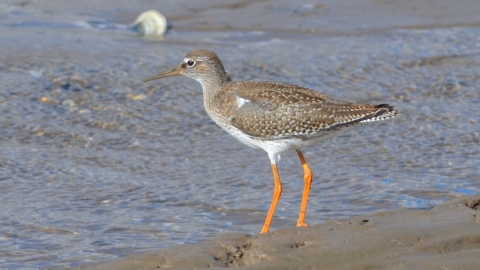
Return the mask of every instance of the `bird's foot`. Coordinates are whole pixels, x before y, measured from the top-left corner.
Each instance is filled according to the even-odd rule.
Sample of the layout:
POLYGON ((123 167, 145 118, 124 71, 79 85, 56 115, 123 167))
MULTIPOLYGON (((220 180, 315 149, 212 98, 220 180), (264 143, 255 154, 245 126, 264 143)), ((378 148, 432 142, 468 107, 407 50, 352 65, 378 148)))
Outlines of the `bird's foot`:
POLYGON ((299 227, 307 227, 308 225, 303 221, 298 221, 296 226, 299 227))

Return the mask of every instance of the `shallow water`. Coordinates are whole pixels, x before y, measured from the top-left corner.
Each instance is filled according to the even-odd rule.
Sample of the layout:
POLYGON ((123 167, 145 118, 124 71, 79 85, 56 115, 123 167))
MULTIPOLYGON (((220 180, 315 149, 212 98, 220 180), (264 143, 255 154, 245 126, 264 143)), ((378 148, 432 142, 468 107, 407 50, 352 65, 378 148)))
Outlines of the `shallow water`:
MULTIPOLYGON (((359 36, 322 37, 289 33, 244 32, 240 33, 171 31, 164 40, 142 39, 124 27, 85 20, 70 24, 2 23, 2 29, 10 30, 8 37, 0 37, 0 44, 4 53, 0 54, 0 129, 2 146, 0 150, 0 268, 34 269, 103 261, 130 254, 186 243, 193 243, 227 232, 259 233, 269 206, 273 184, 268 157, 265 153, 242 145, 215 125, 204 112, 200 84, 185 77, 170 78, 143 84, 140 79, 177 65, 188 51, 200 47, 216 51, 234 80, 258 80, 279 81, 307 86, 334 98, 357 102, 390 103, 401 111, 395 119, 357 129, 303 152, 315 175, 307 215, 307 222, 313 224, 332 219, 400 208, 429 208, 458 195, 478 194, 480 187, 478 174, 480 142, 480 28, 462 28, 421 30, 399 30, 359 36), (29 34, 15 34, 13 27, 29 34)), ((295 226, 303 188, 302 167, 293 151, 284 156, 279 166, 284 189, 271 229, 295 226)))

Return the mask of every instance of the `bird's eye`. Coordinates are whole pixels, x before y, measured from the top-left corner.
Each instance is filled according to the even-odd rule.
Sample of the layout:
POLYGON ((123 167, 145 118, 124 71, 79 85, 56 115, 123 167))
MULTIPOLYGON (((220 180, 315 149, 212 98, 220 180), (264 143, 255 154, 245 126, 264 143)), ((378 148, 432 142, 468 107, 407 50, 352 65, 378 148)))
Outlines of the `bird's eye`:
POLYGON ((191 60, 189 60, 188 59, 187 64, 189 67, 193 67, 195 65, 195 61, 191 60))

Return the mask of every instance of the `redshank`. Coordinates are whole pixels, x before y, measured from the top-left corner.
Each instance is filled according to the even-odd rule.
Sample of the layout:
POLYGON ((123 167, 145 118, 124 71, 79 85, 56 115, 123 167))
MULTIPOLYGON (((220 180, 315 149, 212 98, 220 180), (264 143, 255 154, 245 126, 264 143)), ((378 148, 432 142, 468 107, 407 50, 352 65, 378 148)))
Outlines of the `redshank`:
POLYGON ((273 215, 282 192, 282 186, 277 166, 282 154, 291 150, 296 150, 304 171, 304 186, 297 226, 306 226, 305 217, 308 197, 312 180, 312 172, 300 149, 316 145, 325 140, 343 133, 355 126, 360 126, 365 123, 393 118, 398 112, 388 104, 373 105, 357 104, 331 99, 324 95, 308 88, 283 83, 271 82, 245 81, 233 82, 225 71, 218 55, 211 51, 199 49, 189 52, 178 66, 157 75, 152 76, 143 80, 144 82, 170 76, 185 75, 196 80, 202 85, 205 110, 214 122, 237 139, 248 146, 265 150, 270 159, 274 182, 273 198, 264 224, 261 233, 268 232, 273 215))

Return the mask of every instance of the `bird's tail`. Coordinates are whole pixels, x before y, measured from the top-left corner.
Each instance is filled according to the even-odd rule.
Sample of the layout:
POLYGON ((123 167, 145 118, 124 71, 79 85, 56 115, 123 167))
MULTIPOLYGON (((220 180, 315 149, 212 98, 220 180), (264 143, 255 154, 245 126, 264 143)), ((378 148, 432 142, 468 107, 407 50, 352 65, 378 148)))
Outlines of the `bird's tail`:
POLYGON ((399 113, 398 112, 393 106, 392 106, 388 104, 381 104, 376 106, 377 110, 376 112, 366 119, 365 119, 360 122, 369 122, 386 120, 392 118, 399 113))

